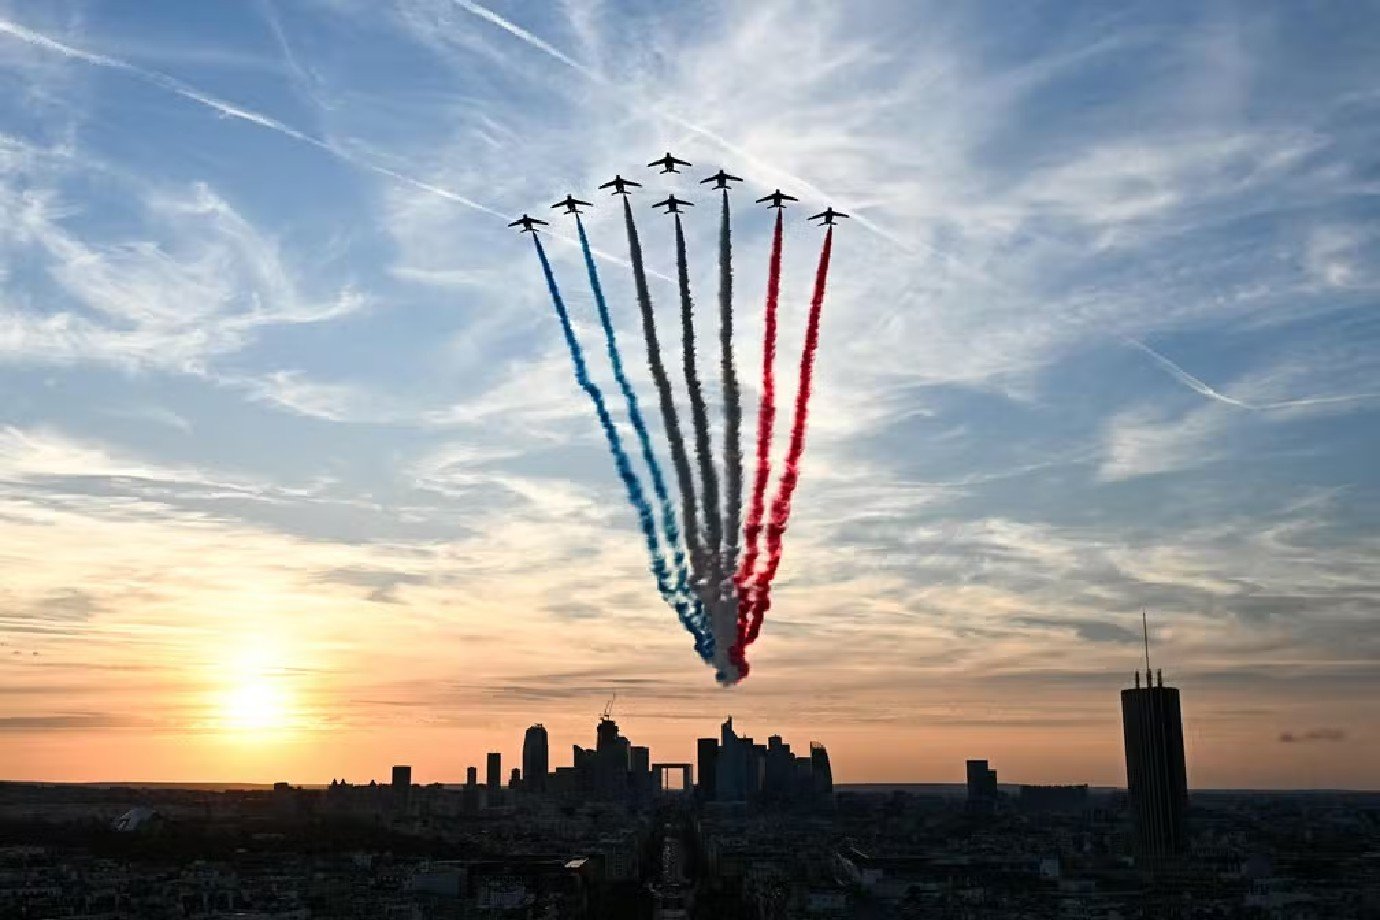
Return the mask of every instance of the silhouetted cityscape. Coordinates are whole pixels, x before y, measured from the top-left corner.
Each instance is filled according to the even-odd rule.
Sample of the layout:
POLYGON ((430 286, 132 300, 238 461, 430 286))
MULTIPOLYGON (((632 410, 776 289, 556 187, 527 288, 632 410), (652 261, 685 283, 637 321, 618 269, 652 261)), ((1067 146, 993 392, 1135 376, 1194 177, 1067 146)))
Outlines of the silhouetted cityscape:
POLYGON ((1121 695, 1127 789, 1096 789, 1085 784, 1004 786, 988 759, 966 761, 966 786, 835 787, 827 747, 815 740, 800 754, 778 734, 759 744, 728 717, 715 735, 697 739, 695 763, 663 762, 625 736, 607 710, 595 726, 593 747, 573 744, 570 764, 551 768, 551 736, 541 723, 525 729, 520 764, 504 776, 501 752, 488 752, 460 784, 414 784, 411 765, 395 765, 389 781, 307 788, 279 782, 270 790, 0 784, 0 917, 185 918, 698 918, 1308 918, 1373 918, 1380 909, 1380 796, 1367 793, 1188 792, 1179 692, 1147 669, 1121 695))

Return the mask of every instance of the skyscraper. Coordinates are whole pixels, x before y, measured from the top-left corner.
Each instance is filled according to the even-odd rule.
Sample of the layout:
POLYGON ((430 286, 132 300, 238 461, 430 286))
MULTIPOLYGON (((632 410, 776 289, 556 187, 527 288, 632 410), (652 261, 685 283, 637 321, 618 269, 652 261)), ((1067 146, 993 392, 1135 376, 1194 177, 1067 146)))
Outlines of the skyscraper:
POLYGON ((594 786, 596 794, 603 800, 621 800, 627 792, 631 759, 631 746, 629 741, 620 734, 617 723, 606 716, 599 721, 596 731, 596 748, 594 754, 594 786))
POLYGON ((486 786, 492 792, 498 792, 503 788, 502 776, 501 752, 488 752, 486 759, 486 786))
POLYGON ((1152 683, 1147 651, 1146 685, 1141 688, 1140 673, 1136 671, 1134 688, 1121 690, 1121 700, 1129 798, 1134 817, 1139 853, 1150 860, 1182 853, 1186 836, 1187 786, 1179 689, 1165 686, 1159 671, 1157 685, 1152 683))
POLYGON ((832 795, 833 789, 832 772, 827 750, 822 743, 811 741, 810 746, 814 793, 821 795, 832 795))
POLYGON ((540 794, 546 791, 546 783, 549 770, 549 740, 547 730, 539 723, 528 728, 524 738, 522 760, 523 789, 527 792, 540 794))
POLYGON ((717 760, 715 800, 727 802, 740 802, 746 800, 746 785, 748 761, 747 748, 743 740, 734 731, 732 718, 730 715, 721 726, 721 737, 717 760))
POLYGON ((979 811, 989 811, 995 808, 999 800, 997 771, 989 768, 988 760, 983 759, 971 759, 966 762, 967 792, 967 805, 970 810, 979 811))
POLYGON ((412 781, 410 765, 395 765, 392 769, 392 775, 391 790, 395 803, 400 806, 406 805, 410 797, 412 781))
POLYGON ((697 790, 699 797, 702 801, 711 801, 716 798, 717 788, 717 765, 719 750, 717 739, 711 738, 698 738, 697 743, 697 790))

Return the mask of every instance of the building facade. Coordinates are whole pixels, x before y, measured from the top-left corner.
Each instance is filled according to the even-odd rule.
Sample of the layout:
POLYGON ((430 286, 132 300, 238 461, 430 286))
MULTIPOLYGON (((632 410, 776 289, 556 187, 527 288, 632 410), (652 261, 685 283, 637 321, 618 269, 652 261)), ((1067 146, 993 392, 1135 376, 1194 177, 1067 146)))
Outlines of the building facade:
POLYGON ((1144 688, 1137 671, 1134 688, 1121 690, 1121 699, 1128 793, 1134 819, 1139 853, 1150 860, 1181 854, 1186 841, 1187 787, 1180 695, 1177 688, 1163 686, 1162 674, 1154 685, 1148 668, 1144 688))

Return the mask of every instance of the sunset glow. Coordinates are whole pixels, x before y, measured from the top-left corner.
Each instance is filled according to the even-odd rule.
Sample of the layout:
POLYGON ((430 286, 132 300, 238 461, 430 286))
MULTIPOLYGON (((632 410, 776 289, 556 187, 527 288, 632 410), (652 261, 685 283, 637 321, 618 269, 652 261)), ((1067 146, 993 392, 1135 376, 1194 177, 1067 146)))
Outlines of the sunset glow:
MULTIPOLYGON (((1276 4, 1039 4, 1016 15, 1000 3, 476 3, 432 0, 149 4, 0 2, 0 779, 366 782, 406 762, 419 782, 456 782, 489 751, 513 764, 527 724, 550 729, 553 768, 567 765, 615 694, 618 723, 665 762, 687 761, 729 713, 751 733, 826 743, 838 782, 961 781, 966 757, 991 757, 1006 782, 1125 783, 1118 694, 1144 666, 1143 609, 1153 663, 1181 692, 1192 786, 1363 787, 1377 783, 1380 637, 1380 225, 1374 213, 1379 100, 1362 4, 1319 4, 1305 17, 1276 4), (646 541, 673 542, 655 489, 634 503, 609 452, 617 434, 637 475, 668 445, 620 199, 598 188, 615 174, 636 177, 629 193, 677 410, 689 425, 685 353, 698 354, 706 406, 688 452, 724 457, 720 316, 734 315, 747 483, 760 458, 783 470, 802 379, 810 383, 808 448, 760 539, 774 580, 752 612, 751 679, 718 687, 677 610, 646 541), (777 186, 784 192, 773 441, 756 441, 775 213, 757 200, 777 186), (580 381, 533 244, 506 224, 526 210, 546 221, 541 242, 591 379, 580 381), (805 345, 825 231, 805 219, 829 205, 851 214, 832 229, 817 351, 805 345), (732 272, 717 272, 720 197, 700 180, 731 171, 732 272), (644 452, 608 354, 615 330, 650 448, 644 452), (578 238, 585 230, 606 299, 607 339, 578 238), (576 224, 549 204, 570 193, 592 202, 576 224), (643 164, 668 148, 691 165, 666 175, 643 164), (674 219, 651 208, 670 194, 693 202, 674 219), (583 385, 608 395, 604 431, 583 385), (732 311, 719 312, 715 294, 730 274, 732 311), (688 255, 680 298, 676 226, 688 255)), ((677 465, 662 463, 680 522, 677 465)))

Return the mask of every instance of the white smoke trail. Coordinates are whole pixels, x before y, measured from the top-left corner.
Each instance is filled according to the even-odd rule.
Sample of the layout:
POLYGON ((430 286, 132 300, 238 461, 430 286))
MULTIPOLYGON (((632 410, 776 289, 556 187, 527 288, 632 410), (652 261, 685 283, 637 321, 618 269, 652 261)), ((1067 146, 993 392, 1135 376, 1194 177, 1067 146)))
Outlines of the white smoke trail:
MULTIPOLYGON (((204 92, 172 76, 135 65, 120 59, 74 47, 0 17, 0 32, 35 46, 93 66, 118 71, 208 108, 223 116, 247 122, 323 151, 343 162, 474 210, 507 221, 510 215, 449 189, 376 163, 334 143, 311 135, 274 118, 234 104, 204 92)), ((628 263, 614 255, 595 249, 595 253, 601 260, 626 267, 628 263)), ((557 232, 547 234, 572 246, 579 246, 574 239, 557 232)), ((648 273, 666 281, 674 280, 668 276, 654 271, 648 273)))
POLYGON ((1315 397, 1307 397, 1268 403, 1251 403, 1223 394, 1160 353, 1141 342, 1131 338, 1124 338, 1126 343, 1147 355, 1171 375, 1190 389, 1207 398, 1248 411, 1264 411, 1340 403, 1380 398, 1380 392, 1373 392, 1315 397))

